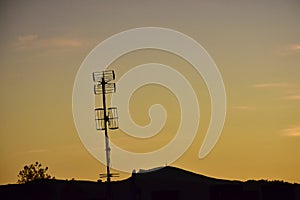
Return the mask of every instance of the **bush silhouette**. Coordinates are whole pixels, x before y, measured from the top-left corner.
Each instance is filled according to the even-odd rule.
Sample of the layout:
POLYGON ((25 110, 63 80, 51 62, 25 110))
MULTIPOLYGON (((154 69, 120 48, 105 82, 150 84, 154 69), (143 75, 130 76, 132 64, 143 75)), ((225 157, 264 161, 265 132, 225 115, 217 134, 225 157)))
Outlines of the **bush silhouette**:
POLYGON ((45 179, 55 179, 55 177, 50 176, 52 175, 47 174, 48 167, 43 168, 41 163, 37 162, 33 163, 35 164, 25 165, 23 168, 19 173, 17 176, 18 177, 18 181, 16 181, 20 184, 23 184, 34 180, 45 179))

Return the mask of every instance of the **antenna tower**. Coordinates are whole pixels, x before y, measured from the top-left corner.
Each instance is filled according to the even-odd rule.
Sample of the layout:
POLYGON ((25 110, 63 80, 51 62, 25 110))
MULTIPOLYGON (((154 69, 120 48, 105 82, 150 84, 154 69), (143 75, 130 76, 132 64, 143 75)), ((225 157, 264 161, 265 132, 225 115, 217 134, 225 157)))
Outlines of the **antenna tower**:
POLYGON ((106 70, 108 71, 97 72, 93 72, 94 90, 94 94, 97 95, 102 95, 102 103, 103 107, 99 108, 95 108, 95 113, 96 129, 99 130, 104 130, 105 136, 105 140, 106 162, 106 174, 100 174, 100 178, 105 178, 106 176, 108 184, 111 180, 111 177, 114 177, 118 175, 110 172, 110 148, 109 143, 108 128, 111 129, 118 129, 118 121, 117 108, 115 107, 111 107, 107 108, 106 101, 106 94, 108 94, 116 92, 116 84, 111 82, 116 79, 115 78, 115 74, 113 70, 106 70))

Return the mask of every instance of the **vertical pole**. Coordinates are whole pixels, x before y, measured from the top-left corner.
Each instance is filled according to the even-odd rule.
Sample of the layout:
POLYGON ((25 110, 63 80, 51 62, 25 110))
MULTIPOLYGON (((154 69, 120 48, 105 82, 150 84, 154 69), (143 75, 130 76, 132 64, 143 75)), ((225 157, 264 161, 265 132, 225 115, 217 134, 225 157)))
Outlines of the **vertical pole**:
POLYGON ((106 106, 105 89, 105 85, 106 83, 103 75, 101 83, 102 87, 102 96, 103 100, 104 116, 104 122, 105 134, 106 156, 106 163, 107 179, 107 183, 109 184, 111 180, 110 167, 110 153, 109 140, 107 128, 108 118, 106 110, 106 106))

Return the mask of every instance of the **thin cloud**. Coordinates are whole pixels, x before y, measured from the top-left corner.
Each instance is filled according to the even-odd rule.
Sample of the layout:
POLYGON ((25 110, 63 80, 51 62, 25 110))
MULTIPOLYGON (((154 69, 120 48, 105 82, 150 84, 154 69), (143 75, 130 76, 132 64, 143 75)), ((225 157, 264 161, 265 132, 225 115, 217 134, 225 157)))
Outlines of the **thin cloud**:
POLYGON ((290 48, 292 51, 300 51, 300 44, 295 44, 297 45, 291 45, 290 48))
POLYGON ((29 153, 41 153, 50 152, 50 150, 46 149, 33 149, 26 152, 29 153))
POLYGON ((37 35, 22 35, 17 37, 17 41, 15 45, 16 49, 27 49, 25 50, 32 49, 51 48, 74 48, 83 46, 87 44, 89 42, 86 40, 74 38, 64 37, 41 38, 37 35))
POLYGON ((271 90, 276 90, 282 94, 279 97, 280 99, 285 100, 300 100, 300 93, 299 95, 300 86, 299 84, 279 82, 275 83, 264 83, 256 84, 252 85, 252 87, 260 89, 271 90))
POLYGON ((275 50, 275 54, 276 54, 280 56, 286 56, 290 55, 299 54, 300 52, 300 44, 291 44, 293 45, 288 45, 284 47, 282 47, 278 49, 277 50, 276 52, 275 50))
POLYGON ((300 100, 300 94, 298 95, 289 95, 282 98, 282 99, 289 100, 300 100))
POLYGON ((288 88, 295 87, 295 84, 287 83, 262 83, 258 84, 254 84, 253 87, 258 88, 288 88))
POLYGON ((252 111, 256 110, 256 107, 250 106, 233 106, 232 108, 237 110, 244 111, 252 111))
POLYGON ((19 37, 17 38, 19 43, 23 44, 31 42, 37 39, 39 37, 36 35, 25 35, 21 36, 17 36, 19 37))
POLYGON ((295 126, 284 129, 280 132, 282 132, 282 135, 289 137, 300 137, 300 125, 296 126, 295 126))
POLYGON ((29 153, 46 153, 51 151, 48 149, 31 149, 29 150, 21 153, 26 153, 24 154, 29 153))

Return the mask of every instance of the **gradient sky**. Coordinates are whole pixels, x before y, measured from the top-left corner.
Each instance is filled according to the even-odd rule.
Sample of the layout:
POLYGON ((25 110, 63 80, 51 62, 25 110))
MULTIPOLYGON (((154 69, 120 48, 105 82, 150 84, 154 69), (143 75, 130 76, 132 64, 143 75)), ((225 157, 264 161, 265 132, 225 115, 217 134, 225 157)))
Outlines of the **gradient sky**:
MULTIPOLYGON (((105 172, 105 167, 89 154, 79 139, 72 117, 72 91, 76 73, 85 57, 97 44, 114 34, 133 28, 149 26, 170 28, 186 34, 193 38, 203 46, 215 61, 223 77, 227 94, 227 117, 221 137, 212 152, 202 160, 198 160, 198 154, 209 119, 209 104, 207 91, 203 93, 204 83, 199 83, 199 88, 195 87, 199 99, 205 99, 201 103, 201 126, 194 142, 186 153, 172 165, 209 176, 220 178, 244 180, 253 179, 276 179, 300 183, 300 20, 300 2, 296 0, 236 1, 147 1, 104 1, 100 0, 46 1, 31 0, 25 1, 6 0, 0 2, 0 112, 0 184, 16 183, 17 175, 24 165, 37 161, 50 168, 49 173, 60 179, 71 179, 97 180, 99 173, 105 172)), ((133 118, 140 124, 147 124, 147 106, 160 101, 170 111, 178 109, 176 100, 169 91, 159 87, 147 86, 136 92, 132 98, 131 105, 133 118), (161 98, 151 99, 144 97, 154 92, 161 94, 161 98)), ((178 125, 176 112, 168 122, 162 134, 170 134, 165 137, 161 136, 146 145, 141 141, 122 140, 112 135, 112 139, 116 144, 128 146, 133 151, 143 151, 152 150, 163 144, 158 142, 170 138, 178 125), (139 149, 141 145, 146 149, 139 149)), ((165 58, 172 65, 187 74, 194 74, 176 65, 175 58, 162 52, 152 51, 128 54, 115 62, 129 68, 134 62, 147 61, 147 54, 165 58)), ((116 75, 124 73, 124 68, 120 67, 116 69, 116 75)), ((196 84, 197 80, 190 75, 190 82, 196 84)), ((130 175, 121 173, 121 179, 130 175)))

